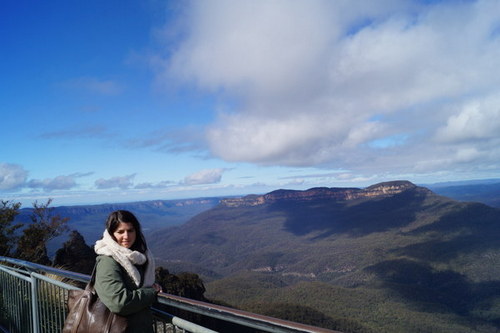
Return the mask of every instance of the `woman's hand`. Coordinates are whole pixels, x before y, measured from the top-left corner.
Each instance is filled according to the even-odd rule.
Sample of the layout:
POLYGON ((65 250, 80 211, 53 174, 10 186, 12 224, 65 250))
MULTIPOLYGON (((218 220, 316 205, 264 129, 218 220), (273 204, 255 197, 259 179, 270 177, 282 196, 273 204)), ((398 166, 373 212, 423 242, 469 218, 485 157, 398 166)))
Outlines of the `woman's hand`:
POLYGON ((154 283, 152 286, 154 290, 155 288, 156 293, 163 292, 162 289, 161 285, 157 284, 159 283, 154 283))

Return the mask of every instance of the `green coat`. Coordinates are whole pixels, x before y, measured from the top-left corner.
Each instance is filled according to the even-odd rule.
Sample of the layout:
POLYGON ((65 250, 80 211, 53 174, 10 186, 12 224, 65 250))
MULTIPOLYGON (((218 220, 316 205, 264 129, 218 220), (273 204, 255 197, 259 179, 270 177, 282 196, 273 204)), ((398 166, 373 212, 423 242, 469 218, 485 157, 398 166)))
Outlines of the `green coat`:
POLYGON ((120 315, 128 317, 129 327, 127 332, 140 333, 149 333, 153 332, 152 321, 152 315, 150 307, 157 298, 157 294, 152 287, 146 287, 138 288, 122 266, 111 257, 100 255, 97 259, 95 287, 97 294, 101 300, 111 311, 120 315))

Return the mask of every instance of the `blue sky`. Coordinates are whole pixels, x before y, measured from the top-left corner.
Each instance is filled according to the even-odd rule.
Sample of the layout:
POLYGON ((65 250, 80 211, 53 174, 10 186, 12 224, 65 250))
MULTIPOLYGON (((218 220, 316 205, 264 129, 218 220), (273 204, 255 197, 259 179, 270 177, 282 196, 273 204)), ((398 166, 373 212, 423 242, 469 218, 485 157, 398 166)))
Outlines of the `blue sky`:
POLYGON ((264 193, 278 188, 305 189, 318 186, 339 187, 353 186, 362 187, 384 181, 404 179, 419 183, 492 178, 500 178, 500 2, 492 0, 466 1, 416 1, 394 0, 356 1, 276 0, 136 1, 123 0, 45 1, 3 1, 0 12, 0 96, 2 117, 0 123, 0 199, 21 202, 24 206, 53 197, 53 205, 80 204, 264 193))

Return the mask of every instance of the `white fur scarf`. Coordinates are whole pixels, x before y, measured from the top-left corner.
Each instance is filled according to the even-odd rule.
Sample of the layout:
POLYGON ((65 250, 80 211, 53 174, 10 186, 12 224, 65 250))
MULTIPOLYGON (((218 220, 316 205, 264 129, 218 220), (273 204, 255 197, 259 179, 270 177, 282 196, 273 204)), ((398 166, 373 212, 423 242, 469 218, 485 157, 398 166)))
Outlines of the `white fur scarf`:
POLYGON ((122 266, 133 280, 137 287, 140 287, 141 277, 139 271, 134 265, 142 265, 147 261, 143 286, 147 287, 151 287, 155 280, 155 263, 152 254, 148 249, 145 255, 138 251, 133 251, 118 244, 110 235, 107 230, 105 230, 102 239, 97 241, 94 247, 95 252, 99 255, 103 255, 110 256, 122 266))

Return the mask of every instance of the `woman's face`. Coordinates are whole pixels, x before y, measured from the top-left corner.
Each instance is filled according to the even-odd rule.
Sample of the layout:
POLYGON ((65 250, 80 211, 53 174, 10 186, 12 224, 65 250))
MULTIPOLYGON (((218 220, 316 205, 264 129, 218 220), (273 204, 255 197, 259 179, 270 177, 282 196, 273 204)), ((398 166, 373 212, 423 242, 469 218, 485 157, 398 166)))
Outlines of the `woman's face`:
POLYGON ((133 245, 136 239, 136 231, 132 223, 127 223, 119 222, 118 228, 114 231, 113 235, 116 240, 117 243, 122 246, 126 248, 131 248, 133 245))

